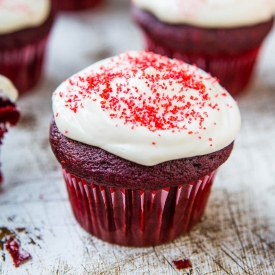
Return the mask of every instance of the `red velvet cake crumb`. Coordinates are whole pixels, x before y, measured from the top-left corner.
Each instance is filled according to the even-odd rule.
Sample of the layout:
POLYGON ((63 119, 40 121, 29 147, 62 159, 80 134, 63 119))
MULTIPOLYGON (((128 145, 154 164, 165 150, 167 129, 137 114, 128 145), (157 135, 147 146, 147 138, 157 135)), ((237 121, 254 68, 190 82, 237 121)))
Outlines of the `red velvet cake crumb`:
POLYGON ((185 269, 192 268, 192 264, 190 260, 188 259, 182 259, 184 260, 173 261, 173 263, 177 269, 185 269))
POLYGON ((13 236, 9 238, 6 244, 6 248, 7 250, 10 254, 13 260, 14 264, 15 267, 19 267, 22 263, 31 258, 31 256, 28 252, 24 250, 20 250, 20 242, 17 240, 13 237, 13 236))

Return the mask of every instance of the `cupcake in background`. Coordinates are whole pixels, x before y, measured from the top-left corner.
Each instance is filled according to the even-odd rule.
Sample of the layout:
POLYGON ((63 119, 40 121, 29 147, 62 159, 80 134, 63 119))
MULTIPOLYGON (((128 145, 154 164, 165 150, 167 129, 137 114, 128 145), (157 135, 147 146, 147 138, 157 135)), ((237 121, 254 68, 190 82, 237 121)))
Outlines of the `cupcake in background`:
POLYGON ((50 141, 52 149, 62 168, 73 212, 80 225, 91 234, 107 242, 130 246, 148 246, 161 244, 170 241, 191 229, 200 219, 204 211, 215 175, 219 166, 227 160, 233 147, 234 140, 240 126, 240 113, 235 101, 211 76, 194 66, 150 52, 138 52, 130 51, 96 63, 69 78, 57 88, 52 97, 54 118, 50 128, 50 141))
MULTIPOLYGON (((17 90, 9 79, 1 75, 0 76, 0 144, 1 146, 4 135, 8 130, 9 126, 13 126, 18 122, 20 114, 15 104, 15 102, 18 96, 18 92, 17 90)), ((1 171, 0 172, 0 184, 2 183, 2 179, 3 179, 1 171)))
POLYGON ((57 11, 77 11, 90 9, 95 7, 104 1, 102 0, 65 0, 67 1, 61 0, 52 0, 52 2, 54 6, 57 11))
POLYGON ((144 33, 147 49, 160 54, 181 59, 188 63, 196 65, 219 79, 222 86, 224 87, 234 96, 244 90, 248 83, 261 45, 263 41, 273 26, 275 6, 275 0, 228 0, 224 1, 216 0, 132 0, 132 7, 131 11, 133 19, 137 23, 144 33))
POLYGON ((34 87, 37 83, 40 77, 43 64, 45 49, 51 27, 53 23, 54 15, 52 9, 50 0, 12 0, 2 0, 0 3, 0 74, 4 75, 12 81, 18 90, 20 95, 34 87))

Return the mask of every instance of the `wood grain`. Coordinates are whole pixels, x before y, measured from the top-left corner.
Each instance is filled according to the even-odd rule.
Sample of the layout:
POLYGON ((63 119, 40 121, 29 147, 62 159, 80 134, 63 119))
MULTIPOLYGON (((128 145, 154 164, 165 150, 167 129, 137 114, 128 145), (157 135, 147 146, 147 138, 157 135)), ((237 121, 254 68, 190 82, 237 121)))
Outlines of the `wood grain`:
MULTIPOLYGON (((74 14, 60 14, 55 24, 48 49, 44 75, 38 86, 30 93, 24 96, 18 101, 22 114, 19 125, 8 132, 1 149, 2 168, 5 180, 0 190, 0 228, 6 228, 20 240, 22 248, 30 252, 32 259, 17 268, 13 266, 11 258, 4 247, 0 245, 0 275, 31 274, 79 275, 168 274, 211 275, 275 274, 275 141, 275 77, 275 30, 268 38, 263 47, 255 73, 247 92, 238 98, 243 124, 230 160, 221 168, 213 188, 206 212, 201 222, 189 233, 165 245, 146 248, 127 248, 105 243, 89 235, 80 228, 72 215, 60 169, 50 149, 48 138, 49 124, 52 116, 50 98, 53 91, 61 81, 91 63, 108 56, 117 54, 128 49, 142 49, 142 40, 140 32, 131 21, 128 11, 129 6, 126 0, 108 1, 102 6, 92 11, 74 14), (186 258, 191 260, 193 268, 189 270, 177 270, 171 261, 186 258)), ((0 234, 2 242, 8 235, 0 234)))

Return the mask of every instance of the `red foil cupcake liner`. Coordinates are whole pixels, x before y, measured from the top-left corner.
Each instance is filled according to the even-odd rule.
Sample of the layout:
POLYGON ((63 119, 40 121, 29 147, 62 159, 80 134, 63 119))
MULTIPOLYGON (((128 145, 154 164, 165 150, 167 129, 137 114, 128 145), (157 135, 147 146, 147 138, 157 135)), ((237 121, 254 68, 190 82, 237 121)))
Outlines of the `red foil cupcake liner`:
POLYGON ((234 55, 214 56, 210 56, 203 54, 195 54, 187 53, 176 50, 169 49, 157 43, 148 36, 145 36, 147 46, 147 50, 163 55, 167 56, 171 58, 175 58, 180 59, 187 63, 196 65, 200 68, 209 73, 215 78, 219 79, 221 85, 233 96, 234 96, 240 93, 245 89, 249 82, 260 47, 260 46, 249 51, 234 55))
POLYGON ((48 40, 48 35, 36 43, 29 44, 24 47, 20 48, 16 48, 8 50, 4 50, 0 51, 0 74, 1 74, 7 77, 11 80, 18 90, 20 95, 34 87, 37 83, 39 79, 41 74, 44 57, 45 48, 48 40))
POLYGON ((56 11, 73 11, 84 10, 88 9, 93 8, 100 4, 104 0, 66 0, 68 1, 60 0, 53 0, 53 4, 55 8, 56 11))
POLYGON ((77 220, 83 228, 91 234, 107 242, 128 246, 145 246, 158 245, 172 240, 190 230, 200 219, 204 211, 210 192, 216 171, 209 174, 195 182, 184 184, 178 186, 156 190, 135 190, 123 188, 112 188, 88 182, 71 174, 63 168, 63 174, 66 184, 73 212, 77 220))

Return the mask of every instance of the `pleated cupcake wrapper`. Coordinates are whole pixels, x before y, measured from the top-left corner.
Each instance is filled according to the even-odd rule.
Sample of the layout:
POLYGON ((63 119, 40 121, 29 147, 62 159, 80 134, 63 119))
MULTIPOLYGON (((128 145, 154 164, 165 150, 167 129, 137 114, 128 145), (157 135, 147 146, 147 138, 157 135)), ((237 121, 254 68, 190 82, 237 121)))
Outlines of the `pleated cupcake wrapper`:
POLYGON ((23 93, 28 90, 32 88, 38 81, 41 73, 44 57, 45 48, 48 40, 48 35, 36 43, 29 44, 24 47, 5 50, 0 51, 0 74, 2 74, 9 78, 12 81, 19 91, 19 93, 23 93))
POLYGON ((205 54, 194 54, 183 52, 177 50, 169 49, 151 39, 149 36, 145 35, 145 38, 148 50, 159 54, 167 56, 171 58, 176 58, 182 60, 187 63, 196 65, 200 68, 209 73, 214 77, 218 78, 221 85, 229 91, 231 95, 235 96, 236 95, 243 91, 248 84, 254 67, 255 62, 257 58, 260 47, 255 48, 246 52, 234 55, 214 56, 213 54, 212 56, 205 54))
POLYGON ((77 177, 71 174, 63 168, 63 173, 67 188, 73 212, 77 220, 83 228, 91 234, 105 241, 117 244, 129 246, 148 246, 161 244, 172 240, 190 230, 200 219, 204 211, 209 195, 211 187, 216 171, 215 171, 195 182, 184 184, 174 187, 155 190, 135 190, 123 188, 112 188, 87 182, 83 179, 77 177))
POLYGON ((73 11, 89 9, 94 7, 104 1, 102 0, 65 0, 67 1, 61 0, 53 0, 53 4, 56 10, 59 11, 73 11))

